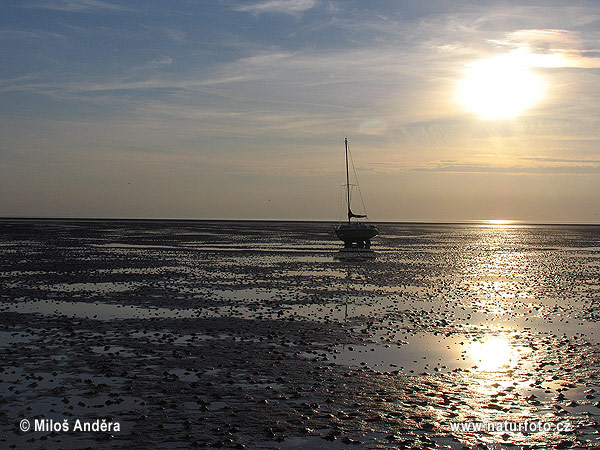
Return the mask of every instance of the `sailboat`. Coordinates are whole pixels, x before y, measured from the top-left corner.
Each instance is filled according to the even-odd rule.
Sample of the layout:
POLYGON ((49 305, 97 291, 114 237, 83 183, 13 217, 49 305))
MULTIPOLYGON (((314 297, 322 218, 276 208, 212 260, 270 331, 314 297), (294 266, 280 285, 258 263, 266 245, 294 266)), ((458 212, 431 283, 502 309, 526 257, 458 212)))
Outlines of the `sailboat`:
POLYGON ((349 160, 348 139, 344 138, 345 146, 346 184, 347 222, 340 223, 335 231, 338 238, 344 242, 344 247, 343 251, 353 251, 358 248, 358 252, 365 249, 369 250, 371 246, 371 239, 376 236, 379 232, 378 228, 374 225, 370 223, 362 221, 352 221, 352 219, 367 219, 366 214, 356 214, 351 211, 351 195, 349 177, 349 160))

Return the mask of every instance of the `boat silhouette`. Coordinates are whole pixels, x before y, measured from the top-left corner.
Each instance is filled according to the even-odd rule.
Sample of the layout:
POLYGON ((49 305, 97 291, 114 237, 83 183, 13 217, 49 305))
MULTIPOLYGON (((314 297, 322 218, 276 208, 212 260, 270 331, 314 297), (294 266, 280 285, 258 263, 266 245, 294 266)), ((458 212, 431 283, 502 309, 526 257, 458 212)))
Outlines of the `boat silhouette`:
POLYGON ((341 222, 335 231, 338 238, 344 242, 344 250, 363 249, 369 250, 371 246, 371 239, 379 233, 377 226, 368 222, 353 219, 368 219, 366 214, 357 214, 352 211, 351 206, 351 194, 349 174, 349 157, 348 138, 344 139, 345 144, 346 188, 346 194, 345 199, 347 207, 347 222, 341 222))

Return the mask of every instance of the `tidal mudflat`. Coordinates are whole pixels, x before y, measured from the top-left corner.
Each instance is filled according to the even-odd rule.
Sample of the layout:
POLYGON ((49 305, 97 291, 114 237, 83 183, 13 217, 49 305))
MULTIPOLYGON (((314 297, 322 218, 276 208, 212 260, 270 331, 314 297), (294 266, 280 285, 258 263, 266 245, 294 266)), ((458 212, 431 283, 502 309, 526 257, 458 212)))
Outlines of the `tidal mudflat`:
POLYGON ((331 223, 156 221, 64 221, 0 220, 0 336, 1 448, 278 448, 282 449, 401 448, 599 448, 600 420, 600 227, 484 224, 382 224, 373 245, 378 258, 361 261, 342 261, 332 258, 338 247, 331 223), (119 425, 118 430, 73 430, 76 421, 119 425), (19 430, 24 418, 32 425, 28 431, 19 430), (67 423, 69 431, 52 427, 67 423))

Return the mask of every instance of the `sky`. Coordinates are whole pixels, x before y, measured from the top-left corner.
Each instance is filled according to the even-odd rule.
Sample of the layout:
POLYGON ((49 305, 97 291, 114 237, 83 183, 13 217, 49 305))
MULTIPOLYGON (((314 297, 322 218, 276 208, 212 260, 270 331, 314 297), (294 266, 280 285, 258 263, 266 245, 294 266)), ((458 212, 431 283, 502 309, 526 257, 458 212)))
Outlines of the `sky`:
POLYGON ((499 219, 541 222, 600 223, 600 6, 597 1, 473 1, 231 0, 213 1, 7 0, 0 8, 0 217, 66 217, 338 220, 344 169, 344 136, 348 138, 366 209, 371 221, 458 221, 499 219))

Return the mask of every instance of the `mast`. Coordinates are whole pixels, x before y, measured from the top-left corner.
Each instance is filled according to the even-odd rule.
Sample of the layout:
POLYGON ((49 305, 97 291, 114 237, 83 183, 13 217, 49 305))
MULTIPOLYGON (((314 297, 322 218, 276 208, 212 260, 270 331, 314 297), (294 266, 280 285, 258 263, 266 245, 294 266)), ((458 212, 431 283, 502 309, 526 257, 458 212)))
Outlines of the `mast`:
POLYGON ((351 221, 352 214, 350 206, 350 192, 349 177, 348 156, 348 146, 347 137, 345 137, 345 152, 346 174, 346 178, 347 196, 348 218, 348 223, 352 222, 351 221))

